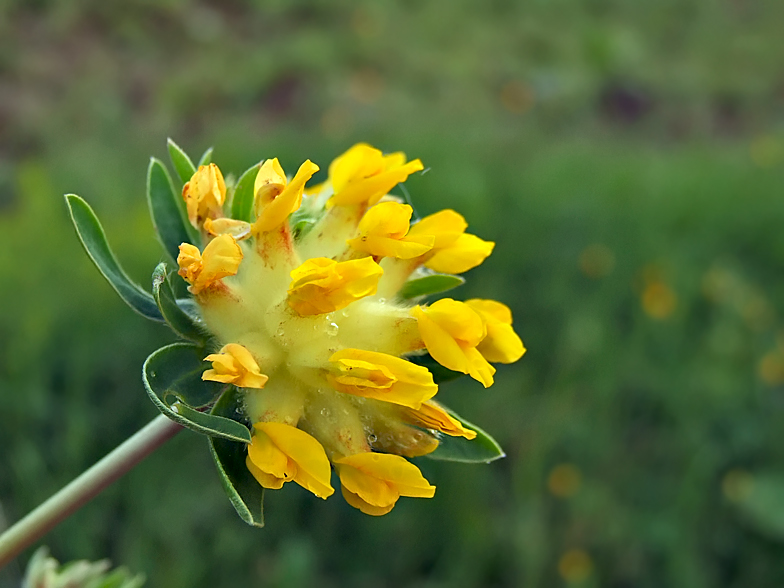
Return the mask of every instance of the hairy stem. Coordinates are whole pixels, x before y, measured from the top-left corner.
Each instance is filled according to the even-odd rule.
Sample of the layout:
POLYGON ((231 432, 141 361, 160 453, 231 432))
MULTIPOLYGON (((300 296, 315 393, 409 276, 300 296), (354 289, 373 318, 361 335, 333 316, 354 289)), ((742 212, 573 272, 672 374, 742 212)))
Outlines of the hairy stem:
POLYGON ((182 427, 161 414, 125 441, 110 453, 15 524, 0 536, 0 570, 24 550, 130 470, 177 433, 182 427))

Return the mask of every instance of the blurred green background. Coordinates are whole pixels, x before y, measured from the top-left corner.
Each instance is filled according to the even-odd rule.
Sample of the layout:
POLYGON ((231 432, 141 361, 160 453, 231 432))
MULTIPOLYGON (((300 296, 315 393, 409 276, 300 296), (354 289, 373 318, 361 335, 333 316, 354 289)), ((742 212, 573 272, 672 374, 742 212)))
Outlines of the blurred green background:
MULTIPOLYGON (((587 0, 300 1, 82 0, 0 0, 0 503, 6 523, 16 520, 156 415, 141 386, 140 367, 147 354, 174 337, 129 311, 91 265, 69 225, 62 193, 77 192, 94 206, 129 273, 143 285, 161 256, 143 201, 148 156, 164 157, 168 135, 196 156, 211 144, 222 170, 240 173, 261 158, 278 156, 287 170, 309 157, 323 167, 357 140, 422 159, 430 171, 407 182, 420 215, 450 206, 467 216, 473 232, 499 245, 456 296, 497 298, 509 303, 529 352, 517 365, 502 367, 491 390, 465 378, 441 389, 442 400, 498 437, 509 457, 486 467, 418 460, 438 491, 434 500, 403 499, 388 517, 368 518, 336 498, 323 503, 294 485, 267 495, 267 528, 249 529, 235 515, 219 484, 203 438, 185 431, 45 539, 59 560, 108 557, 146 575, 153 587, 316 586, 440 587, 519 586, 685 587, 784 586, 784 152, 784 4, 777 0, 587 0)), ((15 586, 29 553, 0 576, 0 585, 15 586)))

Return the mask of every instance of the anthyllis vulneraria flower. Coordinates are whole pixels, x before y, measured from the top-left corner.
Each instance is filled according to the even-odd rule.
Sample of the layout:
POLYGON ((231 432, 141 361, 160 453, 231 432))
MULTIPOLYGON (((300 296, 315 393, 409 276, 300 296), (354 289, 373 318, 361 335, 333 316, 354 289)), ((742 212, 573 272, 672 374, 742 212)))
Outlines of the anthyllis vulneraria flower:
POLYGON ((162 264, 154 272, 152 296, 128 280, 111 253, 91 209, 78 197, 68 196, 76 228, 94 262, 128 303, 150 319, 163 320, 191 343, 178 343, 158 350, 145 362, 144 377, 149 394, 163 414, 210 437, 219 472, 236 508, 247 522, 261 523, 255 503, 257 488, 277 489, 292 481, 325 500, 333 494, 333 468, 346 502, 369 515, 389 513, 401 496, 432 498, 436 489, 408 459, 423 456, 460 461, 490 461, 504 455, 490 436, 435 401, 440 382, 466 373, 486 387, 493 385, 494 363, 512 363, 526 352, 513 328, 510 309, 498 301, 479 299, 461 301, 445 298, 427 303, 426 298, 464 283, 460 275, 485 261, 495 245, 467 232, 466 219, 450 209, 414 221, 412 207, 390 191, 424 166, 400 153, 386 154, 366 144, 356 145, 330 163, 325 182, 308 187, 319 166, 307 160, 289 177, 276 158, 262 160, 235 182, 205 156, 197 167, 171 140, 168 149, 183 186, 180 198, 161 162, 152 160, 148 176, 148 194, 154 222, 184 284, 162 264))

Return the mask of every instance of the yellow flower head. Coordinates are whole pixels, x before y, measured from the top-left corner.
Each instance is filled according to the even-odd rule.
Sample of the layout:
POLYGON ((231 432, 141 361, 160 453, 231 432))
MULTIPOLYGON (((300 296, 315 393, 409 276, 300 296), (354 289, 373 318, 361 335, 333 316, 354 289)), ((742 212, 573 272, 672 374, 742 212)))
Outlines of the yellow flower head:
POLYGON ((334 194, 329 202, 330 206, 344 206, 364 204, 371 205, 375 204, 397 184, 405 181, 410 174, 423 169, 423 165, 419 159, 407 162, 404 153, 395 153, 384 156, 381 151, 361 142, 354 146, 332 162, 329 168, 329 178, 334 194))
POLYGON ((194 294, 198 294, 209 287, 220 282, 222 278, 236 274, 243 257, 242 250, 234 239, 227 233, 216 238, 207 245, 202 254, 195 246, 185 243, 180 246, 180 253, 177 261, 180 268, 179 273, 190 285, 189 289, 194 294))
MULTIPOLYGON (((226 187, 220 170, 213 164, 199 167, 183 190, 189 223, 181 216, 177 192, 158 190, 151 194, 158 232, 174 225, 177 230, 161 237, 193 296, 184 300, 163 263, 155 270, 152 297, 125 282, 118 287, 143 315, 166 322, 189 343, 177 343, 155 352, 145 364, 145 384, 160 410, 177 422, 213 437, 212 450, 233 502, 245 519, 259 492, 250 475, 264 488, 278 489, 291 480, 322 499, 332 495, 331 470, 336 469, 346 501, 368 515, 389 513, 400 497, 433 497, 435 489, 406 458, 430 455, 435 458, 485 462, 504 456, 491 437, 441 406, 435 399, 445 369, 427 369, 434 361, 455 372, 468 374, 488 388, 496 371, 489 362, 513 363, 526 351, 512 327, 511 310, 497 301, 475 299, 464 302, 446 298, 423 304, 422 299, 462 280, 433 273, 461 273, 483 262, 495 245, 466 233, 467 223, 458 213, 447 209, 411 224, 412 208, 387 193, 423 166, 418 159, 408 162, 402 153, 387 155, 367 144, 357 144, 331 163, 327 180, 314 188, 305 185, 319 168, 307 159, 290 180, 276 157, 242 174, 231 195, 231 218, 224 217, 226 187), (200 243, 180 243, 182 234, 192 234, 200 243), (174 395, 182 411, 165 403, 174 395), (251 502, 244 502, 243 491, 250 487, 251 502)), ((180 175, 191 168, 190 159, 170 145, 180 175)), ((165 179, 163 164, 152 162, 149 173, 165 179)), ((71 209, 77 225, 87 212, 71 209)), ((96 264, 106 263, 98 251, 96 264)))
POLYGON ((425 261, 425 266, 435 271, 450 274, 457 274, 465 272, 479 265, 492 253, 495 243, 483 240, 474 235, 465 233, 467 224, 461 215, 451 210, 445 210, 424 218, 412 226, 408 234, 409 238, 420 238, 430 236, 434 238, 434 244, 425 261))
POLYGON ((189 220, 192 225, 198 229, 207 218, 216 218, 222 215, 222 209, 226 196, 226 188, 223 176, 217 165, 211 162, 208 166, 201 166, 191 178, 183 187, 182 196, 185 201, 189 220))
POLYGON ((487 387, 492 386, 495 370, 476 348, 487 334, 484 322, 480 316, 466 304, 448 298, 439 300, 428 307, 415 306, 410 313, 417 319, 421 336, 425 346, 434 359, 448 369, 467 374, 487 387))
POLYGON ((307 261, 291 272, 292 281, 288 290, 288 304, 301 316, 324 314, 343 308, 355 301, 376 292, 378 282, 383 272, 379 265, 369 258, 339 262, 325 258, 315 258, 307 261))
POLYGON ((219 353, 209 355, 204 359, 213 363, 213 368, 202 373, 202 379, 225 383, 230 383, 241 388, 263 388, 269 378, 260 372, 259 365, 248 350, 240 344, 231 343, 224 346, 219 353))
POLYGON ((397 455, 370 453, 362 453, 334 460, 340 478, 342 493, 347 502, 364 513, 375 516, 383 515, 389 512, 401 496, 430 498, 434 496, 436 488, 428 483, 416 466, 397 455))
POLYGON ((411 206, 394 202, 382 202, 369 209, 359 223, 357 237, 348 240, 348 244, 357 251, 369 254, 375 257, 390 257, 402 259, 409 259, 423 255, 431 249, 435 241, 434 235, 422 235, 408 236, 409 222, 413 211, 411 206))

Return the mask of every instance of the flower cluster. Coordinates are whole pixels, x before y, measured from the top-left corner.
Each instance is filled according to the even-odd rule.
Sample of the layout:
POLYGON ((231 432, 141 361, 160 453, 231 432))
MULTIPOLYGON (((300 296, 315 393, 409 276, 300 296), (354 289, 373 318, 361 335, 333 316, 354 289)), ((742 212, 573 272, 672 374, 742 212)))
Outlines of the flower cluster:
POLYGON ((219 343, 206 360, 213 365, 201 378, 234 385, 243 392, 245 414, 254 427, 245 465, 262 487, 278 489, 291 480, 324 499, 332 494, 332 467, 337 473, 345 501, 369 515, 389 513, 400 496, 433 497, 435 488, 407 458, 434 452, 443 435, 472 439, 477 435, 433 399, 439 390, 430 371, 415 359, 427 353, 444 368, 471 376, 486 387, 493 385, 494 363, 511 363, 526 351, 514 331, 510 309, 497 301, 475 299, 462 302, 445 297, 428 305, 400 295, 406 284, 438 274, 457 275, 481 264, 495 245, 467 232, 464 217, 448 209, 411 223, 412 207, 388 192, 424 166, 419 160, 408 161, 402 153, 387 155, 367 144, 357 144, 330 164, 327 181, 309 188, 307 184, 320 167, 306 160, 290 178, 275 158, 259 165, 252 191, 252 213, 244 220, 226 217, 228 188, 216 164, 201 165, 182 189, 189 222, 201 234, 203 249, 184 242, 179 249, 179 274, 187 281, 205 325, 219 343))

